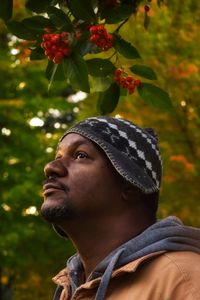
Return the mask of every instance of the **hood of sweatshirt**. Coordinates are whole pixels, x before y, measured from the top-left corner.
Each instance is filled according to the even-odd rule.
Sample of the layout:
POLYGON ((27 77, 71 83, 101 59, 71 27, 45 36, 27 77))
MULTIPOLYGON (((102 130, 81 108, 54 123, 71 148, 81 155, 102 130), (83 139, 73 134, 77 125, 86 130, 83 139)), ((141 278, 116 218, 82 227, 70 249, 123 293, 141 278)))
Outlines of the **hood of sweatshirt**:
MULTIPOLYGON (((102 261, 97 266, 87 279, 89 281, 98 277, 102 277, 95 299, 96 300, 103 300, 105 296, 108 284, 113 270, 139 258, 152 253, 163 251, 165 252, 170 251, 191 251, 200 253, 200 229, 183 225, 183 224, 177 217, 171 216, 159 221, 158 221, 144 231, 139 235, 130 240, 113 251, 102 261)), ((73 294, 79 285, 78 280, 78 274, 84 270, 79 255, 76 254, 70 258, 67 263, 67 267, 70 278, 72 293, 73 294)))

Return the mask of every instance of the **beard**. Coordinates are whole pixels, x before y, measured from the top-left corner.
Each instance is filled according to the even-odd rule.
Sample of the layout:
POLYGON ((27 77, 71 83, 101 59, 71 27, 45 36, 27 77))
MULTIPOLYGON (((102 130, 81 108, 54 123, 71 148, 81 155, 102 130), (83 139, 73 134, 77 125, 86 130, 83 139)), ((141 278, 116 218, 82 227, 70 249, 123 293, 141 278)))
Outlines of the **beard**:
POLYGON ((72 219, 74 215, 74 211, 72 207, 68 204, 57 206, 52 206, 46 205, 46 202, 44 202, 41 208, 40 213, 43 218, 49 223, 54 224, 60 224, 64 222, 72 219))

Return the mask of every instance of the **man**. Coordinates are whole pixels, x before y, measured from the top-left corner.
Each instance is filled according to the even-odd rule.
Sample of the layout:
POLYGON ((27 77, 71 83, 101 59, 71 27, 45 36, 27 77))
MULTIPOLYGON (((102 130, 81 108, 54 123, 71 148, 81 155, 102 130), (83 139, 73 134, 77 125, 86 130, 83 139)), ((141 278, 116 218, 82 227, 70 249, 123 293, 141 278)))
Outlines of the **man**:
POLYGON ((108 117, 92 117, 77 124, 66 132, 59 142, 55 159, 46 165, 45 172, 47 179, 44 185, 44 202, 41 209, 41 214, 48 222, 52 223, 58 233, 72 241, 78 252, 68 260, 67 267, 54 277, 54 281, 58 286, 53 300, 86 299, 105 300, 200 300, 200 229, 185 226, 175 217, 169 217, 160 221, 156 221, 156 215, 161 179, 161 159, 157 144, 157 139, 152 129, 144 129, 126 120, 108 117))

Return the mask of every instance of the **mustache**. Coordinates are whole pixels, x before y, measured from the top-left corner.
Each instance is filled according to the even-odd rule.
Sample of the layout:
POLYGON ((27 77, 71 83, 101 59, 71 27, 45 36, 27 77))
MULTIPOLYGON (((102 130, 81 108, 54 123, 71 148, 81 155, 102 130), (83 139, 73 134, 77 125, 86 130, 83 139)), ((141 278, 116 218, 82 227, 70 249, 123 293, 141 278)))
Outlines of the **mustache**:
POLYGON ((47 178, 47 179, 43 181, 43 185, 48 184, 52 184, 50 183, 54 184, 59 188, 66 191, 69 191, 69 187, 60 182, 57 181, 56 177, 50 177, 52 178, 47 178))

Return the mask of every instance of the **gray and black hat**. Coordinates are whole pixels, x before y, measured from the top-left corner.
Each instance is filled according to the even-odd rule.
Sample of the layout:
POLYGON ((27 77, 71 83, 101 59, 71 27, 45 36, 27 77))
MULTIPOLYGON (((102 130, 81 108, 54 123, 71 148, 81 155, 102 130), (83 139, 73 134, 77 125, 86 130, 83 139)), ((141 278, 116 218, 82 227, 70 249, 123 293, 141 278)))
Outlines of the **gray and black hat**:
MULTIPOLYGON (((142 128, 125 119, 108 117, 103 116, 101 117, 93 117, 86 119, 75 125, 71 128, 61 137, 60 142, 68 133, 77 133, 87 138, 97 144, 104 152, 117 172, 126 180, 146 194, 150 194, 159 191, 161 182, 162 170, 162 163, 157 143, 158 142, 157 137, 153 129, 149 128, 142 128)), ((53 226, 57 233, 64 237, 68 237, 58 226, 53 226)))
POLYGON ((157 144, 157 137, 152 128, 142 128, 125 119, 108 117, 103 116, 101 117, 92 117, 80 122, 68 130, 62 137, 60 141, 69 133, 77 133, 87 138, 97 144, 104 152, 118 173, 129 182, 140 189, 143 193, 148 194, 159 191, 161 181, 162 165, 160 154, 157 144))

